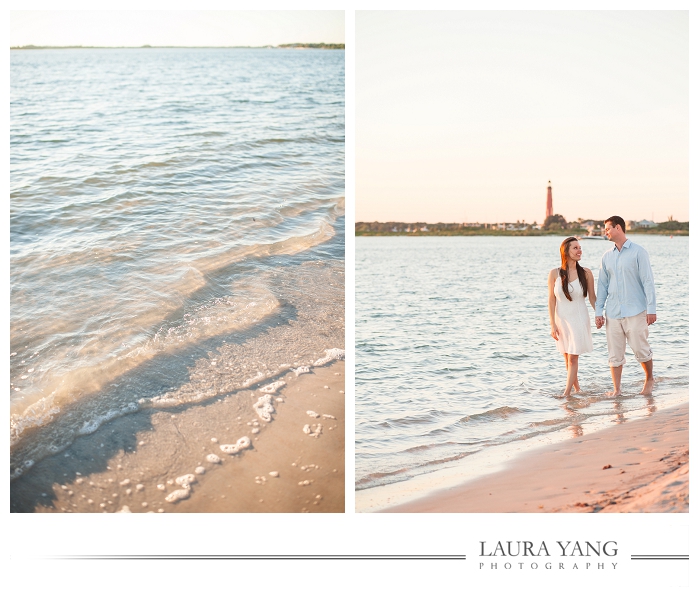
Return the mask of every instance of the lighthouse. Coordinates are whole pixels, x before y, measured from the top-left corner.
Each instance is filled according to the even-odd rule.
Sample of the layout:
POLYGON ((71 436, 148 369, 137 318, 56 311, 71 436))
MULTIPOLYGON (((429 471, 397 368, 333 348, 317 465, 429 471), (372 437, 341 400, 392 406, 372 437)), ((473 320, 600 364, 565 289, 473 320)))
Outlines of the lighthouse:
POLYGON ((547 218, 553 215, 553 208, 552 193, 551 180, 548 183, 547 193, 546 214, 546 218, 547 218))

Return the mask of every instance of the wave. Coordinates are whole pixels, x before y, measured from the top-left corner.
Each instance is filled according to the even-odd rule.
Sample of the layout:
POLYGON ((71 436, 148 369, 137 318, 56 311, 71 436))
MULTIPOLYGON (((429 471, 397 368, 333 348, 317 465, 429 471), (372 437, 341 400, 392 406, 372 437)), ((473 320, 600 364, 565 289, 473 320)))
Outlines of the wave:
POLYGON ((438 448, 442 448, 450 446, 470 446, 478 444, 474 442, 462 442, 448 441, 448 442, 425 444, 408 448, 398 452, 403 453, 417 453, 438 448))
MULTIPOLYGON (((165 316, 158 306, 120 321, 110 306, 103 307, 108 316, 107 327, 95 327, 94 333, 79 330, 80 346, 76 349, 69 341, 58 361, 64 368, 42 368, 34 361, 40 351, 11 355, 17 379, 28 369, 37 380, 26 379, 27 386, 16 396, 10 423, 12 476, 21 475, 30 465, 69 446, 77 436, 92 433, 105 423, 141 409, 162 409, 214 400, 245 388, 251 389, 289 371, 291 367, 318 367, 344 357, 343 349, 314 350, 312 359, 307 350, 338 327, 334 319, 327 321, 327 327, 306 341, 303 327, 287 326, 301 317, 294 310, 312 307, 306 304, 320 301, 342 306, 336 295, 342 291, 336 265, 322 268, 319 261, 302 257, 292 269, 268 269, 271 257, 301 253, 334 236, 334 228, 322 221, 314 232, 274 243, 252 245, 238 252, 231 253, 180 271, 171 282, 178 283, 179 307, 165 316), (279 336, 285 343, 277 347, 264 345, 257 339, 280 325, 290 331, 279 336), (234 356, 216 361, 211 352, 224 354, 227 346, 235 348, 234 356), (246 263, 246 268, 214 272, 218 268, 238 262, 246 263), (234 282, 224 295, 220 295, 225 280, 234 282), (263 258, 259 265, 248 263, 252 255, 263 258), (299 364, 294 353, 309 356, 299 364), (293 305, 289 304, 289 292, 293 293, 293 305), (263 365, 255 365, 267 353, 263 365)), ((57 350, 45 342, 40 349, 44 365, 57 350)), ((324 323, 326 311, 312 308, 324 323)), ((17 337, 26 334, 26 329, 17 333, 17 337)), ((343 208, 337 205, 330 212, 343 208)))
POLYGON ((424 424, 433 422, 443 416, 448 415, 441 411, 431 410, 430 412, 417 414, 393 419, 387 420, 384 424, 391 427, 398 426, 412 426, 418 424, 424 424))
POLYGON ((495 409, 463 417, 458 422, 479 421, 492 421, 500 419, 506 419, 511 416, 520 413, 525 413, 529 411, 528 409, 514 407, 504 406, 495 409))
MULTIPOLYGON (((249 287, 241 289, 235 294, 210 300, 187 312, 179 323, 161 325, 152 337, 148 338, 129 350, 120 352, 111 339, 109 345, 102 344, 92 347, 93 358, 83 358, 84 365, 65 371, 57 371, 54 376, 44 375, 39 382, 41 386, 32 392, 26 392, 24 401, 14 404, 15 413, 11 413, 10 432, 11 446, 18 442, 27 431, 52 421, 55 415, 68 405, 79 401, 86 395, 100 392, 117 379, 159 355, 172 352, 210 337, 247 329, 276 312, 279 307, 279 302, 270 291, 264 288, 249 287), (21 405, 30 405, 19 412, 21 405)), ((151 312, 142 317, 135 328, 143 328, 145 318, 163 317, 157 312, 151 312)))
MULTIPOLYGON (((332 223, 343 209, 343 200, 338 200, 313 232, 269 243, 259 243, 236 247, 192 261, 189 265, 174 269, 166 263, 138 275, 120 293, 122 305, 99 305, 105 300, 76 289, 76 297, 81 301, 82 313, 95 314, 87 320, 71 321, 61 317, 51 303, 41 307, 52 323, 46 327, 45 318, 16 321, 12 325, 12 351, 20 354, 12 363, 13 398, 11 437, 14 443, 27 429, 49 422, 55 409, 80 398, 84 394, 97 392, 116 378, 162 352, 172 351, 214 336, 247 329, 271 316, 281 308, 273 293, 262 284, 246 283, 221 296, 221 288, 216 291, 217 297, 193 301, 192 297, 203 293, 213 273, 238 263, 256 259, 300 254, 332 238, 335 233, 332 223), (49 367, 32 367, 32 373, 24 373, 29 366, 22 365, 27 357, 16 345, 29 345, 33 338, 36 344, 49 337, 53 338, 50 355, 44 351, 49 361, 49 367), (145 301, 141 298, 134 310, 125 298, 142 296, 138 289, 149 285, 157 295, 145 301), (159 281, 153 288, 153 280, 159 281)), ((77 251, 49 259, 43 270, 59 271, 67 265, 78 266, 84 261, 123 259, 124 247, 113 250, 107 249, 77 251)), ((20 283, 13 292, 13 303, 23 297, 20 283)))
POLYGON ((381 485, 385 485, 395 483, 422 474, 447 463, 463 459, 474 454, 479 451, 465 451, 439 458, 428 460, 424 462, 396 469, 391 471, 370 473, 360 478, 355 481, 355 490, 361 490, 381 485))
POLYGON ((223 268, 240 261, 258 257, 293 255, 300 253, 327 241, 335 235, 335 229, 329 221, 322 221, 316 230, 306 235, 294 236, 278 241, 270 243, 259 243, 251 245, 235 247, 201 259, 195 260, 193 266, 206 273, 223 268))

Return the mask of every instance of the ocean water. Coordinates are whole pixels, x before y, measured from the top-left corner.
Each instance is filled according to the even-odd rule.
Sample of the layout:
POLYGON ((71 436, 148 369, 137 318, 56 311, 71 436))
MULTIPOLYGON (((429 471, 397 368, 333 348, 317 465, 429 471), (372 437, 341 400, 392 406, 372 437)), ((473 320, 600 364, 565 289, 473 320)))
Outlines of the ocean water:
POLYGON ((108 49, 11 51, 11 193, 10 210, 11 340, 10 359, 11 475, 16 478, 44 456, 58 452, 105 422, 135 410, 193 404, 278 376, 292 367, 318 361, 328 349, 344 347, 344 51, 250 49, 108 49))
MULTIPOLYGON (((547 302, 547 273, 559 264, 560 237, 356 237, 356 371, 355 375, 356 417, 356 490, 391 484, 450 467, 472 467, 476 476, 486 453, 510 456, 533 441, 552 441, 633 419, 688 399, 689 372, 688 237, 629 236, 649 251, 656 284, 658 320, 649 330, 657 384, 651 398, 641 396, 643 371, 629 350, 622 380, 622 397, 613 400, 603 395, 612 388, 608 366, 605 333, 594 328, 594 313, 588 305, 593 331, 593 353, 580 356, 579 377, 582 392, 569 399, 559 399, 565 385, 565 364, 550 335, 547 302)), ((603 253, 612 245, 607 241, 583 241, 582 264, 593 271, 596 281, 603 253)))

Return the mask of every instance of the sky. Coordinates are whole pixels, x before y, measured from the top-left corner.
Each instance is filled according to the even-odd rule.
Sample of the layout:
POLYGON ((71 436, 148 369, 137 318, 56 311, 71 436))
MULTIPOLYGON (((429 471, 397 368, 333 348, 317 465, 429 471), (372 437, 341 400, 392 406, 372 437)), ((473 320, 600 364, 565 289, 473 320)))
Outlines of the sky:
POLYGON ((62 11, 10 11, 10 46, 34 45, 135 46, 258 46, 300 42, 309 43, 344 43, 344 11, 157 11, 153 10, 135 11, 101 11, 66 10, 62 11))
POLYGON ((628 220, 689 220, 689 114, 688 13, 684 11, 543 11, 379 12, 359 11, 356 16, 356 221, 453 222, 544 222, 547 184, 551 180, 554 211, 569 220, 580 218, 602 219, 616 213, 628 220))

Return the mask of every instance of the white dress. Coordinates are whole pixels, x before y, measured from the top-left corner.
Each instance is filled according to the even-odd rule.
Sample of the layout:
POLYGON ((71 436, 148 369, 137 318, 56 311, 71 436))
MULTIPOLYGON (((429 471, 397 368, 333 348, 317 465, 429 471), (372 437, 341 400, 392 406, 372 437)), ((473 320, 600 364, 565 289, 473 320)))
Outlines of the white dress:
POLYGON ((579 279, 569 283, 569 290, 572 300, 571 302, 565 295, 562 288, 560 274, 555 283, 554 292, 556 298, 555 323, 559 331, 559 338, 556 342, 559 352, 577 355, 593 351, 590 318, 579 279))

